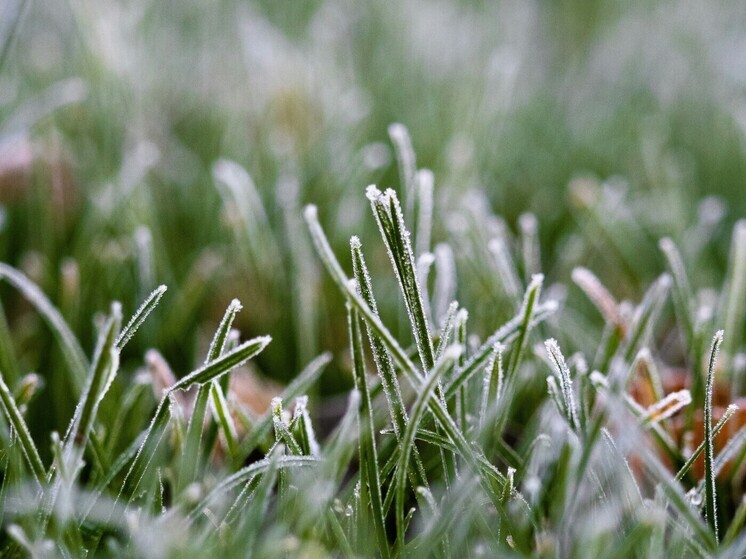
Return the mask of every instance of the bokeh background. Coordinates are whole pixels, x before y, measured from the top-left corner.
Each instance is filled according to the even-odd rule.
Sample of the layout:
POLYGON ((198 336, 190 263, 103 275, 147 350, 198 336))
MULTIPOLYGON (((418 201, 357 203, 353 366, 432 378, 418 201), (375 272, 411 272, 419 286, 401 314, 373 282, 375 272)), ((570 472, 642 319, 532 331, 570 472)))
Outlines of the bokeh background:
MULTIPOLYGON (((514 303, 483 247, 497 233, 519 252, 521 237, 537 228, 541 243, 540 267, 569 307, 588 305, 569 285, 569 273, 578 263, 593 269, 617 297, 639 299, 646 285, 665 268, 656 241, 667 234, 680 243, 691 279, 703 298, 722 281, 733 221, 746 214, 746 3, 727 1, 516 0, 512 1, 404 0, 326 1, 71 0, 61 1, 0 0, 0 259, 24 271, 54 301, 90 353, 95 339, 95 318, 116 298, 128 313, 160 282, 170 287, 160 307, 125 351, 123 375, 135 374, 148 347, 157 347, 180 375, 202 361, 208 340, 229 301, 237 296, 246 306, 236 323, 246 337, 271 333, 275 342, 256 360, 259 372, 284 383, 320 351, 331 349, 336 358, 322 380, 321 395, 332 395, 350 387, 343 302, 317 261, 302 219, 302 206, 314 202, 343 265, 349 266, 348 237, 359 234, 372 268, 383 319, 407 340, 403 308, 363 190, 370 183, 399 189, 401 182, 388 129, 395 122, 408 128, 419 167, 433 170, 435 191, 434 245, 448 239, 460 282, 455 297, 471 311, 473 331, 483 336, 514 314, 514 303)), ((63 380, 58 348, 32 308, 6 285, 0 292, 20 364, 46 378, 47 387, 31 410, 40 433, 66 423, 74 402, 63 380)), ((585 349, 596 347, 582 313, 559 314, 562 347, 585 349)), ((524 277, 535 270, 519 260, 524 277)))

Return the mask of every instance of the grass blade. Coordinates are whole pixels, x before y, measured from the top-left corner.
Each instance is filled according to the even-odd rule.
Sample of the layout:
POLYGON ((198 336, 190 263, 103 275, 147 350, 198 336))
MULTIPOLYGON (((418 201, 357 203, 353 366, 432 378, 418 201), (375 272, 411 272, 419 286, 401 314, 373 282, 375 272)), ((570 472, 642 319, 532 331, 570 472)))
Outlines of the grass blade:
POLYGON ((416 432, 427 408, 428 401, 432 399, 432 394, 438 383, 439 379, 457 360, 462 350, 459 346, 453 346, 444 352, 443 356, 420 389, 412 408, 409 422, 400 443, 400 453, 395 475, 396 506, 397 538, 399 549, 403 549, 405 536, 404 529, 404 506, 406 473, 408 468, 412 448, 415 443, 416 432))
POLYGON ((117 373, 119 365, 119 349, 116 343, 117 337, 121 323, 121 308, 118 303, 113 305, 112 312, 99 339, 93 363, 89 381, 83 393, 65 437, 65 454, 66 468, 73 472, 77 471, 77 462, 82 458, 82 454, 93 428, 99 406, 117 373))
POLYGON ((4 279, 19 291, 37 310, 47 323, 60 344, 63 354, 71 373, 73 384, 77 392, 81 392, 85 384, 87 373, 90 367, 87 359, 76 338, 60 313, 38 287, 27 277, 22 273, 4 263, 0 263, 0 278, 4 279))
POLYGON ((241 344, 233 350, 203 366, 177 381, 169 390, 170 393, 179 390, 185 390, 194 385, 203 385, 217 379, 231 370, 243 364, 264 350, 271 341, 271 336, 260 336, 241 344))
MULTIPOLYGON (((330 353, 323 353, 310 362, 285 389, 280 396, 284 400, 290 400, 306 392, 316 382, 326 366, 331 361, 332 357, 330 353)), ((243 440, 240 445, 238 454, 234 460, 234 466, 242 464, 251 452, 255 450, 262 440, 266 438, 271 429, 272 423, 272 418, 271 413, 268 413, 253 426, 253 430, 250 435, 243 440)))
POLYGON ((708 366, 704 407, 704 433, 705 455, 705 509, 707 522, 714 534, 716 544, 718 539, 717 510, 715 480, 715 474, 713 466, 714 453, 713 442, 712 407, 712 403, 715 368, 718 352, 723 341, 723 331, 719 330, 714 336, 711 348, 708 366))
POLYGON ((564 408, 569 425, 574 431, 578 432, 580 425, 578 420, 577 411, 570 372, 557 342, 553 339, 550 339, 545 342, 545 346, 553 366, 553 372, 559 381, 560 387, 560 393, 564 404, 564 408))
POLYGON ((366 193, 369 199, 380 231, 396 274, 402 294, 404 298, 415 341, 424 371, 429 371, 434 365, 434 351, 420 285, 417 276, 414 255, 398 199, 394 191, 390 189, 383 194, 374 186, 369 186, 366 193))
POLYGON ((157 306, 167 289, 166 285, 161 285, 150 294, 136 311, 126 326, 121 332, 118 337, 115 345, 120 351, 134 335, 138 329, 147 318, 150 313, 157 306))
MULTIPOLYGON (((491 354, 495 344, 507 345, 519 335, 524 316, 522 314, 518 314, 492 334, 474 353, 463 366, 456 371, 445 390, 445 397, 450 399, 456 391, 485 365, 491 354)), ((541 322, 554 313, 558 308, 556 302, 550 301, 536 307, 531 327, 541 322)))
MULTIPOLYGON (((220 374, 227 372, 231 367, 205 381, 201 382, 196 395, 193 410, 187 426, 186 441, 182 453, 179 480, 179 488, 183 489, 196 478, 203 461, 203 441, 204 421, 208 404, 211 398, 211 388, 220 374)), ((226 346, 233 321, 242 308, 241 302, 234 298, 228 306, 212 340, 205 359, 205 365, 203 369, 220 358, 226 346)), ((211 449, 214 438, 204 445, 207 452, 211 449)), ((179 382, 172 385, 171 390, 176 390, 179 382)), ((213 401, 213 408, 220 405, 220 402, 213 401)))
MULTIPOLYGON (((359 456, 361 468, 361 482, 366 485, 372 511, 372 517, 378 543, 378 547, 383 557, 388 557, 388 540, 385 527, 385 516, 383 508, 381 492, 381 482, 375 436, 375 428, 370 395, 365 375, 363 351, 359 317, 356 310, 348 302, 348 326, 352 356, 353 375, 356 388, 361 395, 358 419, 359 423, 359 456)), ((368 503, 363 503, 367 510, 368 503)))
POLYGON ((8 422, 15 432, 27 463, 33 475, 36 482, 41 486, 45 482, 46 476, 46 471, 41 460, 38 450, 32 438, 27 425, 6 383, 0 372, 0 400, 8 422))

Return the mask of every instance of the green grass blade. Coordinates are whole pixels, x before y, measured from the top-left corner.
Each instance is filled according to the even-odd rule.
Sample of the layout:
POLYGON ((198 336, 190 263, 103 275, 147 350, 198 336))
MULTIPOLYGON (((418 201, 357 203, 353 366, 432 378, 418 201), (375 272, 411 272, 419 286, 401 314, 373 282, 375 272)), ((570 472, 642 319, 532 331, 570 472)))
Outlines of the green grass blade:
MULTIPOLYGON (((361 396, 358 418, 359 426, 359 456, 361 467, 361 482, 367 486, 367 494, 370 500, 370 506, 379 549, 383 557, 388 557, 388 540, 385 527, 385 516, 383 508, 381 492, 381 482, 375 436, 375 427, 371 400, 365 373, 361 331, 359 318, 356 310, 348 302, 348 327, 351 347, 353 375, 356 388, 361 396)), ((368 503, 363 503, 364 507, 368 508, 368 503)))
POLYGON ((185 390, 194 385, 204 385, 216 379, 229 372, 233 369, 243 364, 264 350, 271 340, 271 336, 260 336, 241 344, 233 350, 214 360, 177 381, 168 391, 173 392, 179 390, 185 390))
POLYGON ((628 332, 620 349, 622 353, 625 363, 631 363, 641 348, 645 346, 660 315, 672 283, 671 276, 663 273, 653 284, 647 292, 637 309, 628 332))
POLYGON ((516 340, 513 344, 506 368, 506 377, 505 381, 508 390, 512 389, 511 388, 527 343, 531 328, 536 306, 538 305, 539 300, 544 277, 540 273, 532 277, 525 293, 521 310, 519 314, 521 321, 516 340))
POLYGON ((431 336, 422 296, 422 290, 417 277, 414 256, 398 198, 391 188, 382 194, 375 186, 369 186, 367 193, 377 223, 398 280, 410 321, 414 338, 424 371, 428 371, 433 367, 435 359, 431 336))
POLYGON ((66 362, 71 372, 73 384, 77 392, 81 392, 85 384, 87 372, 90 367, 87 359, 76 338, 60 313, 38 287, 27 277, 19 271, 3 263, 0 263, 0 278, 5 279, 23 295, 37 310, 47 323, 60 344, 66 362))
POLYGON ((66 467, 73 471, 77 468, 77 463, 82 457, 82 452, 89 440, 100 404, 116 375, 119 367, 119 349, 116 342, 121 324, 121 306, 115 303, 112 307, 112 314, 108 320, 99 338, 90 376, 65 437, 65 459, 67 463, 66 467))
POLYGON ((303 450, 298 442, 289 430, 287 425, 283 416, 282 399, 278 397, 272 398, 271 406, 272 418, 277 442, 285 444, 292 455, 298 456, 303 455, 303 450))
POLYGON ((684 341, 685 347, 693 347, 695 340, 695 320, 691 303, 694 299, 682 257, 674 242, 669 238, 660 239, 659 246, 665 257, 668 265, 669 271, 673 280, 673 299, 680 323, 683 329, 684 341))
POLYGON ((714 336, 709 357, 704 408, 704 432, 705 454, 705 509, 707 522, 714 534, 715 541, 718 542, 717 498, 715 484, 715 474, 713 466, 714 454, 712 415, 712 403, 715 368, 718 352, 723 341, 723 331, 719 330, 714 336))
POLYGON ((41 460, 38 450, 32 438, 27 425, 6 383, 0 372, 0 401, 9 424, 15 431, 26 461, 37 483, 42 486, 46 479, 46 471, 41 460))
POLYGON ((462 350, 459 346, 452 346, 452 348, 445 351, 443 356, 420 389, 411 410, 409 422, 400 442, 399 460, 396 468, 394 485, 395 491, 397 534, 398 549, 403 549, 405 536, 404 529, 404 504, 406 485, 406 477, 412 448, 415 443, 416 432, 427 408, 428 401, 432 399, 433 393, 438 384, 439 379, 456 361, 462 350))
POLYGON ((138 329, 157 305, 167 289, 166 285, 161 285, 152 292, 143 302, 131 318, 116 340, 116 346, 120 351, 134 335, 138 329))
MULTIPOLYGON (((445 396, 448 400, 457 390, 484 366, 488 360, 496 343, 506 345, 515 339, 519 335, 524 315, 519 314, 494 332, 472 355, 463 366, 456 371, 445 390, 445 396)), ((553 300, 537 306, 531 326, 531 328, 556 312, 558 306, 553 300)))
POLYGON ((229 455, 232 459, 235 456, 238 449, 238 438, 236 429, 229 407, 222 389, 220 385, 217 381, 210 382, 210 400, 212 407, 213 415, 224 437, 229 455))
POLYGON ((577 414, 577 410, 570 372, 558 344, 553 338, 545 342, 545 346, 553 366, 553 371, 559 382, 562 399, 564 403, 564 408, 568 422, 571 428, 577 432, 580 426, 577 414))
MULTIPOLYGON (((682 480, 697 459, 705 449, 705 440, 694 450, 685 463, 676 474, 675 478, 676 482, 682 480)), ((732 404, 728 407, 723 415, 716 425, 712 429, 712 436, 716 437, 725 425, 726 423, 734 414, 737 411, 738 407, 732 404)))
POLYGON ((2 303, 0 303, 0 371, 2 371, 6 380, 11 386, 15 386, 21 377, 21 373, 17 359, 11 336, 11 332, 2 303))

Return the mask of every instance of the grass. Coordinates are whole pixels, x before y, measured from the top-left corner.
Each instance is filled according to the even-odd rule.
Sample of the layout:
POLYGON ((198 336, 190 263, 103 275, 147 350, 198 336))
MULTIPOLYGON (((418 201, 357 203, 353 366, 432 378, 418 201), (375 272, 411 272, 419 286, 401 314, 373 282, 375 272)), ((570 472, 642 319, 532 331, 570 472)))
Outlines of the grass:
POLYGON ((684 8, 664 0, 635 5, 571 0, 548 5, 454 0, 350 3, 338 0, 226 2, 210 9, 193 0, 170 3, 38 3, 10 0, 0 10, 0 555, 4 557, 289 557, 662 557, 739 557, 746 553, 746 429, 744 422, 746 278, 742 80, 728 61, 742 51, 743 12, 715 3, 684 8))
MULTIPOLYGON (((165 286, 155 289, 123 328, 118 302, 100 326, 100 336, 76 410, 64 438, 52 432, 54 459, 45 464, 24 418, 26 407, 3 380, 0 386, 6 423, 2 501, 7 521, 5 551, 8 555, 201 555, 209 551, 239 555, 313 555, 450 556, 462 549, 469 554, 592 556, 602 550, 613 556, 654 556, 663 545, 686 557, 737 554, 745 542, 735 535, 744 519, 739 499, 722 498, 741 485, 746 442, 740 431, 723 444, 715 441, 737 409, 733 405, 714 426, 713 397, 722 330, 716 334, 709 354, 704 399, 693 402, 688 390, 673 391, 655 401, 653 357, 649 342, 671 282, 664 274, 637 305, 622 309, 591 271, 577 268, 574 278, 606 319, 599 368, 590 369, 580 353, 566 359, 556 339, 528 352, 537 330, 562 328, 553 315, 558 309, 541 296, 542 275, 533 274, 516 315, 482 344, 468 334, 468 314, 454 302, 439 329, 432 324, 427 285, 416 272, 411 242, 396 193, 370 190, 368 195, 408 312, 414 347, 403 346, 379 317, 359 238, 351 239, 354 279, 347 276, 332 250, 312 205, 304 214, 317 252, 347 303, 351 369, 355 386, 339 424, 319 444, 305 397, 291 385, 283 396, 274 398, 265 418, 247 419, 247 432, 238 435, 234 417, 246 413, 221 380, 265 349, 272 340, 265 336, 239 343, 230 331, 242 304, 233 299, 217 329, 203 366, 168 385, 141 433, 112 445, 112 432, 100 412, 120 368, 119 355, 151 314, 159 313, 165 286), (702 442, 695 452, 687 451, 675 430, 685 408, 701 405, 704 410, 702 442), (547 387, 529 424, 515 424, 522 389, 544 376, 547 387), (643 383, 654 395, 647 407, 629 394, 643 383), (692 476, 699 455, 704 454, 704 477, 692 476), (177 394, 196 387, 190 407, 177 394), (290 416, 282 404, 295 398, 295 412, 290 416), (638 374, 643 361, 650 370, 647 378, 638 374)), ((58 331, 58 343, 79 345, 41 292, 16 270, 5 273, 58 331)), ((327 357, 302 374, 305 391, 315 382, 327 357)), ((670 259, 675 247, 662 243, 670 259)), ((75 384, 72 365, 65 376, 75 384)))

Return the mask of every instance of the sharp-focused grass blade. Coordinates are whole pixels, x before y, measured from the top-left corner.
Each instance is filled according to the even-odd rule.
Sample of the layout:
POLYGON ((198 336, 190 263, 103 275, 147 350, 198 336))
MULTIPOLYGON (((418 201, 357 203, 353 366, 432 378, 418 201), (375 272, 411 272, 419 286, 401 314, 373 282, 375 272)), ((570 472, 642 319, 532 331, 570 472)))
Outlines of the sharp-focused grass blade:
POLYGON ((128 323, 118 336, 115 344, 120 351, 134 335, 138 329, 157 305, 167 289, 166 285, 161 285, 152 292, 145 300, 133 315, 128 323))

